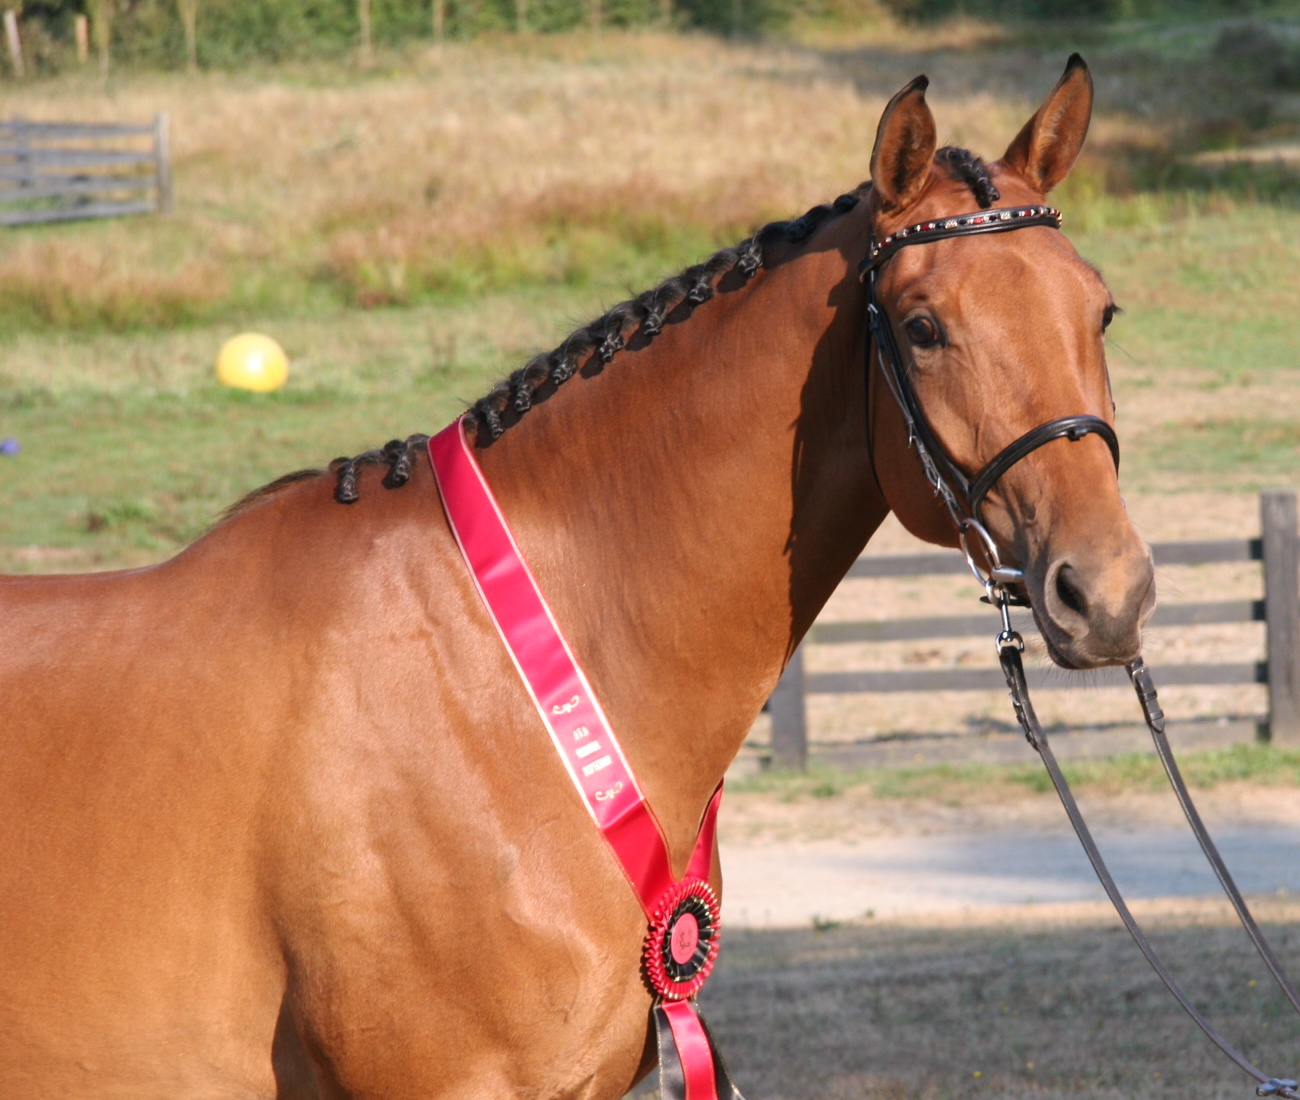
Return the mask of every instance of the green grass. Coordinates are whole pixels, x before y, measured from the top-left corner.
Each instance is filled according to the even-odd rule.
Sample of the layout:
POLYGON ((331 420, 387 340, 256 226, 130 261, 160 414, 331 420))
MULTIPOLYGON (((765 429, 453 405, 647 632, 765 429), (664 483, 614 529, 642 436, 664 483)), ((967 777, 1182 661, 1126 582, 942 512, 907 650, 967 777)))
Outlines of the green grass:
POLYGON ((447 419, 445 394, 433 386, 402 393, 371 393, 359 402, 327 387, 245 398, 213 385, 183 397, 167 394, 132 396, 74 394, 7 412, 6 428, 25 442, 23 455, 7 461, 9 487, 0 526, 0 538, 8 545, 28 543, 94 552, 95 560, 112 561, 144 551, 150 559, 174 551, 208 526, 221 507, 257 484, 292 468, 326 464, 333 455, 327 444, 352 453, 383 442, 378 435, 404 435, 447 419), (40 480, 21 476, 40 466, 40 480))
MULTIPOLYGON (((211 380, 212 362, 222 341, 243 326, 207 324, 123 332, 7 332, 0 336, 0 436, 15 436, 24 447, 20 457, 0 459, 4 502, 0 520, 0 569, 19 571, 113 566, 159 559, 182 546, 243 492, 284 472, 375 446, 390 437, 437 427, 533 350, 552 345, 576 322, 699 254, 685 251, 655 270, 644 255, 634 266, 610 265, 604 281, 444 297, 423 306, 360 311, 338 307, 249 318, 247 327, 267 331, 284 342, 295 368, 289 387, 258 399, 220 390, 211 380)), ((1100 197, 1074 208, 1082 225, 1071 234, 1083 255, 1100 264, 1125 312, 1113 327, 1110 356, 1122 413, 1176 391, 1252 386, 1261 391, 1258 416, 1212 416, 1204 405, 1171 411, 1154 430, 1125 434, 1125 482, 1150 491, 1191 478, 1208 488, 1246 489, 1300 481, 1300 428, 1277 417, 1265 395, 1293 391, 1300 379, 1290 277, 1300 233, 1300 212, 1238 201, 1100 197)))
MULTIPOLYGON (((998 764, 966 763, 892 769, 844 770, 813 764, 805 774, 773 771, 729 781, 730 792, 771 794, 784 801, 834 798, 856 788, 867 788, 875 798, 901 800, 938 800, 946 804, 983 802, 1052 791, 1047 771, 1037 763, 1002 765, 998 764)), ((1221 749, 1179 755, 1179 766, 1189 787, 1205 790, 1229 782, 1249 782, 1264 786, 1290 788, 1300 786, 1300 751, 1263 744, 1244 744, 1221 749)), ((1129 754, 1099 759, 1062 762, 1062 769, 1071 785, 1077 789, 1109 792, 1162 789, 1167 781, 1158 759, 1147 755, 1129 754)))
MULTIPOLYGON (((293 469, 324 466, 334 457, 376 447, 390 438, 439 428, 533 349, 555 343, 592 295, 560 290, 498 295, 426 309, 343 311, 315 320, 264 320, 256 326, 283 341, 292 363, 290 383, 277 393, 258 395, 221 388, 212 377, 216 351, 234 331, 226 326, 136 334, 82 334, 53 341, 34 336, 10 341, 0 374, 0 437, 15 437, 23 448, 17 457, 0 457, 0 571, 25 572, 115 567, 156 561, 174 552, 208 527, 221 510, 251 489, 293 469)), ((614 300, 618 288, 605 288, 606 300, 614 300)))
POLYGON ((1223 193, 1144 194, 1130 197, 1085 196, 1082 203, 1070 206, 1068 185, 1060 201, 1067 214, 1067 231, 1083 256, 1100 266, 1123 312, 1110 334, 1114 369, 1192 369, 1212 372, 1220 381, 1231 382, 1256 373, 1299 369, 1300 338, 1295 319, 1295 272, 1300 236, 1300 210, 1223 193))
POLYGON ((1300 483, 1300 422, 1236 418, 1202 420, 1187 424, 1173 424, 1159 430, 1144 444, 1154 468, 1215 478, 1230 472, 1241 487, 1257 489, 1280 483, 1300 483))

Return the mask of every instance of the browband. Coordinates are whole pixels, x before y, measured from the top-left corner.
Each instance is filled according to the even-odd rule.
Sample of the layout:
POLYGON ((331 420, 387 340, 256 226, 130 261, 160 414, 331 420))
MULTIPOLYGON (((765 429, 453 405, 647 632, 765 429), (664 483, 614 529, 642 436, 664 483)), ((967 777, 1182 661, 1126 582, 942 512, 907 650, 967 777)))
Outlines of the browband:
POLYGON ((1059 229, 1062 223, 1062 215, 1058 209, 1043 205, 996 209, 960 215, 922 223, 899 230, 871 246, 867 256, 859 265, 859 278, 863 279, 898 250, 910 244, 926 243, 951 237, 995 233, 1038 225, 1059 229))

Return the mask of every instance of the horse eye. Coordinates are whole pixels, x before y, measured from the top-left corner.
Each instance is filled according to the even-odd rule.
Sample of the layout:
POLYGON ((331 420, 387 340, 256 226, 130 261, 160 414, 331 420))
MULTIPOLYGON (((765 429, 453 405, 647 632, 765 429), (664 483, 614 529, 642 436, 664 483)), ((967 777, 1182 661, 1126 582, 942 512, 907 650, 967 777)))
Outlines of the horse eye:
POLYGON ((934 324, 930 319, 923 317, 917 317, 909 320, 904 324, 904 328, 909 338, 913 344, 919 347, 928 347, 939 343, 939 334, 934 324))
POLYGON ((1113 305, 1108 305, 1103 312, 1102 328, 1103 332, 1108 329, 1113 320, 1118 308, 1113 305))

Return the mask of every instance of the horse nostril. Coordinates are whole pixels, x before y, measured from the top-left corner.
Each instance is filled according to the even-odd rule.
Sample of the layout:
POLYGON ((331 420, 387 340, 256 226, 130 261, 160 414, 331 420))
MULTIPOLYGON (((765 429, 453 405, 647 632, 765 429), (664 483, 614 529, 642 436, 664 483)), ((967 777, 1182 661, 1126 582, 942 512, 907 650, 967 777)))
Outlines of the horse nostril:
POLYGON ((1056 595, 1061 604, 1078 615, 1086 618, 1087 604, 1081 591, 1077 588, 1072 579, 1073 571, 1069 565, 1062 565, 1058 570, 1055 583, 1056 595))

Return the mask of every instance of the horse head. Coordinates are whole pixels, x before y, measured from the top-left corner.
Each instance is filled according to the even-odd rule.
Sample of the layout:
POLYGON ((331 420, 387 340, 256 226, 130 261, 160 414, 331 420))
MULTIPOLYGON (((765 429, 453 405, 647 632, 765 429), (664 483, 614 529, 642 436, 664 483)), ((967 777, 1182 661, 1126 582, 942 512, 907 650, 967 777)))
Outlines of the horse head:
POLYGON ((873 342, 869 383, 872 456, 881 490, 906 528, 932 542, 955 544, 953 519, 926 483, 923 467, 908 450, 917 434, 890 388, 910 390, 942 469, 972 486, 993 479, 981 501, 959 500, 957 512, 979 520, 993 545, 989 552, 1023 573, 1014 585, 1030 602, 1052 659, 1065 668, 1083 669, 1130 661, 1140 652, 1140 630, 1155 606, 1152 556, 1127 516, 1117 479, 1117 448, 1109 447, 1114 409, 1105 356, 1105 331, 1117 308, 1101 276, 1057 230, 1045 196, 1068 175, 1083 145, 1092 109, 1092 83, 1085 63, 1075 54, 1061 79, 997 162, 987 165, 962 149, 936 149, 936 128, 925 99, 926 79, 920 76, 891 99, 880 121, 872 161, 871 215, 873 242, 895 242, 871 273, 887 333, 873 342), (949 231, 957 217, 970 214, 984 227, 985 213, 1000 216, 1014 210, 1031 223, 1017 232, 949 231), (1063 427, 1005 467, 996 458, 1046 423, 1063 427), (899 372, 891 382, 880 344, 894 343, 899 372))

